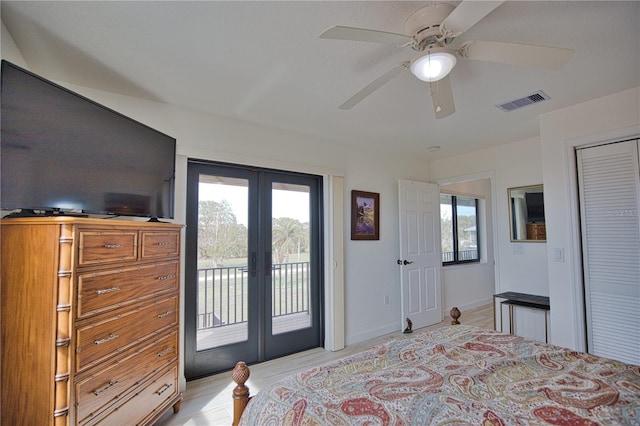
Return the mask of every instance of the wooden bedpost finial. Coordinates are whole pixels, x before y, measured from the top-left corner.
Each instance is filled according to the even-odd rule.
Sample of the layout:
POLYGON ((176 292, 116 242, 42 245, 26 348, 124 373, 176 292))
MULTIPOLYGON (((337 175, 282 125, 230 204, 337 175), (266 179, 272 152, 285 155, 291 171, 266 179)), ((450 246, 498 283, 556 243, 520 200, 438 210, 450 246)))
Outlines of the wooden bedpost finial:
POLYGON ((249 369, 244 362, 241 361, 237 363, 232 372, 232 377, 237 386, 233 389, 234 411, 233 426, 238 425, 241 416, 249 400, 249 389, 245 384, 250 375, 249 369))
POLYGON ((460 322, 458 320, 461 315, 461 314, 460 310, 456 307, 453 307, 450 312, 450 315, 452 318, 451 324, 454 325, 460 324, 460 322))
POLYGON ((232 372, 232 377, 234 381, 238 386, 236 387, 242 387, 248 379, 250 375, 249 369, 243 361, 239 361, 236 365, 232 372))

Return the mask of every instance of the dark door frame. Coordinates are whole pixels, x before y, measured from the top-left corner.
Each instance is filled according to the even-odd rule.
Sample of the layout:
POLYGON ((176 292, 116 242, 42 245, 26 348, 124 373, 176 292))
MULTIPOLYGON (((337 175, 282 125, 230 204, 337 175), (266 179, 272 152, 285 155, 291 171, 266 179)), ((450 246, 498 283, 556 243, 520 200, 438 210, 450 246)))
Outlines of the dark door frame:
POLYGON ((184 352, 185 374, 188 381, 228 369, 208 370, 208 366, 215 360, 216 364, 225 364, 230 370, 238 359, 250 363, 263 361, 310 348, 322 346, 324 339, 324 270, 323 223, 323 180, 321 176, 216 162, 211 162, 189 159, 187 171, 187 190, 185 244, 185 279, 184 352), (262 247, 258 247, 258 236, 266 232, 271 233, 271 222, 269 218, 258 213, 264 206, 270 204, 272 177, 287 176, 287 182, 295 183, 299 180, 309 185, 309 177, 315 178, 315 195, 311 200, 310 221, 316 224, 311 231, 311 244, 315 245, 310 262, 317 270, 315 287, 317 291, 312 327, 317 336, 310 336, 309 328, 272 337, 270 330, 271 324, 271 316, 267 315, 270 303, 258 303, 271 299, 271 290, 267 284, 257 286, 257 291, 249 292, 249 304, 254 307, 249 309, 249 338, 246 345, 241 343, 233 347, 197 352, 197 316, 193 313, 196 308, 196 287, 189 284, 197 279, 198 199, 198 185, 200 173, 214 175, 217 171, 226 176, 247 179, 250 185, 255 187, 254 191, 249 190, 249 221, 254 223, 256 231, 249 234, 249 254, 254 248, 263 255, 256 257, 255 265, 249 265, 251 270, 266 271, 267 267, 271 268, 271 259, 265 257, 266 252, 271 253, 271 241, 266 242, 262 237, 262 247), (302 347, 291 342, 299 342, 308 338, 313 344, 302 347))

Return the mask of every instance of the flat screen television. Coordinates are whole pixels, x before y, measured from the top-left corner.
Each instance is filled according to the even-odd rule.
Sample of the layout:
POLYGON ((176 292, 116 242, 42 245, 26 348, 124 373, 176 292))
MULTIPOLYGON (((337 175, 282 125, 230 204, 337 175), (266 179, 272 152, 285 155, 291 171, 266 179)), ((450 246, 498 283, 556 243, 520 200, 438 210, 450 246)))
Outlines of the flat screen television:
POLYGON ((175 163, 176 143, 175 139, 4 60, 1 67, 0 206, 1 210, 20 210, 13 215, 27 215, 86 214, 136 216, 155 218, 174 218, 175 163))
POLYGON ((543 192, 534 193, 526 192, 525 197, 527 216, 527 223, 545 223, 543 192))

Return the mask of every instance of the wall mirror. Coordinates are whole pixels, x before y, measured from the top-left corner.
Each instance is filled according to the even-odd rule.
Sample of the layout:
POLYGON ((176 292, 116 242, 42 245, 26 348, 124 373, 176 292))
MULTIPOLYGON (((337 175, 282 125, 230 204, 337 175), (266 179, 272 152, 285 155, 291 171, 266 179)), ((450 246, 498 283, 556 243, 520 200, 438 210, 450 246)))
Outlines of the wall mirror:
POLYGON ((510 236, 512 242, 546 242, 546 230, 544 210, 543 184, 519 187, 508 188, 509 215, 510 221, 510 236))

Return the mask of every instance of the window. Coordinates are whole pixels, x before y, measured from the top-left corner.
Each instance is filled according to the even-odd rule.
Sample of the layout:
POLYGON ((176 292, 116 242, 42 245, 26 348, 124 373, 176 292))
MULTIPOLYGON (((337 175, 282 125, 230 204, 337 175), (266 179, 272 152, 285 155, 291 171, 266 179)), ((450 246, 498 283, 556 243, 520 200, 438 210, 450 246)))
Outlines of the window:
POLYGON ((452 195, 448 194, 440 194, 441 221, 442 257, 443 265, 457 264, 473 262, 480 262, 480 257, 478 242, 478 199, 470 197, 452 195))

